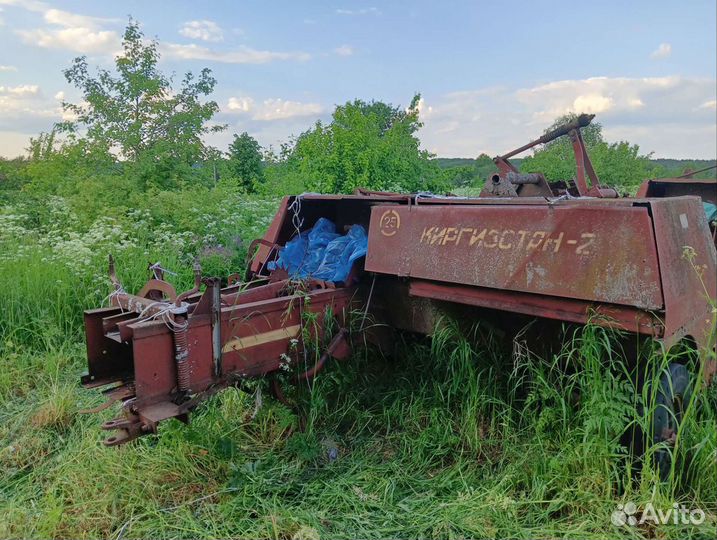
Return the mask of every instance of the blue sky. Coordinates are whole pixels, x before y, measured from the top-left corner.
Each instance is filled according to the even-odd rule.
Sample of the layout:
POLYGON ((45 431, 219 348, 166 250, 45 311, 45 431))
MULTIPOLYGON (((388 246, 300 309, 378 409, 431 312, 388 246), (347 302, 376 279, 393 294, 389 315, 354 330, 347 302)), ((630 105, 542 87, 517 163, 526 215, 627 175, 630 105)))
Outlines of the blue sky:
POLYGON ((628 140, 659 157, 714 158, 717 154, 715 1, 614 1, 466 2, 263 2, 129 1, 119 2, 0 0, 0 156, 21 154, 29 136, 46 129, 62 117, 60 100, 76 100, 78 96, 60 74, 75 56, 87 55, 91 64, 109 68, 129 14, 140 22, 148 37, 157 37, 162 45, 162 69, 179 76, 210 66, 219 82, 214 98, 222 108, 217 120, 229 124, 229 130, 208 141, 224 150, 234 132, 248 131, 266 146, 280 143, 310 127, 318 119, 328 119, 334 105, 355 98, 376 99, 406 106, 414 92, 422 92, 421 113, 425 125, 419 135, 425 148, 442 156, 474 157, 483 151, 494 156, 539 135, 556 117, 570 111, 596 113, 608 140, 628 140))

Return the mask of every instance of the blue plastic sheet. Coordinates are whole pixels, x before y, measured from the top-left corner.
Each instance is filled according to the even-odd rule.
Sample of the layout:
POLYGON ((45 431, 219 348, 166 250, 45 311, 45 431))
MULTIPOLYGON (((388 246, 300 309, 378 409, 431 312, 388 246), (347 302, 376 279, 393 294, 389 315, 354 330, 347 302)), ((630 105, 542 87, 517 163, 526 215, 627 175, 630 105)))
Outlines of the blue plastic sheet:
POLYGON ((269 271, 278 268, 284 268, 291 278, 304 278, 311 277, 325 281, 340 282, 346 281, 354 261, 366 255, 368 242, 366 231, 361 225, 352 225, 346 235, 337 234, 335 225, 330 219, 320 218, 308 232, 302 232, 290 240, 280 251, 277 260, 268 264, 269 271))
POLYGON ((703 201, 704 210, 707 217, 707 222, 717 221, 717 206, 711 203, 703 201))

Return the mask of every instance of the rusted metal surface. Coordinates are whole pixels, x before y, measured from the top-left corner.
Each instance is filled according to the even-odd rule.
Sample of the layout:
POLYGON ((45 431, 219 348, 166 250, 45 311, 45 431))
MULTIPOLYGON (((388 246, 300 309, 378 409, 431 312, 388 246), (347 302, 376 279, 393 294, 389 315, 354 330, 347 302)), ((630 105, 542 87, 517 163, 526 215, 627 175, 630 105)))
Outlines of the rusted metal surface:
POLYGON ((509 158, 513 157, 539 145, 548 143, 562 136, 567 135, 571 141, 575 158, 576 170, 576 175, 573 182, 576 195, 603 198, 617 198, 617 193, 614 189, 603 187, 593 167, 580 130, 590 124, 595 115, 581 114, 573 120, 510 152, 494 158, 494 162, 499 172, 490 176, 487 180, 481 193, 482 197, 552 196, 561 195, 560 190, 553 190, 544 177, 538 174, 528 175, 520 175, 518 170, 509 162, 509 158), (531 181, 525 181, 531 176, 531 181))
POLYGON ((521 199, 495 201, 483 199, 471 204, 453 205, 448 213, 437 202, 409 207, 377 206, 372 209, 366 270, 410 279, 410 295, 574 322, 585 323, 593 312, 602 316, 602 324, 663 339, 668 348, 687 336, 703 348, 710 348, 709 337, 713 326, 712 305, 717 297, 717 272, 715 250, 700 200, 694 197, 660 199, 574 200, 525 205, 521 199))
POLYGON ((688 335, 703 347, 707 346, 712 326, 712 306, 717 298, 717 256, 700 200, 694 196, 651 200, 650 204, 660 264, 660 270, 665 301, 665 333, 668 347, 688 335))
MULTIPOLYGON (((114 432, 104 443, 112 447, 156 431, 168 417, 188 421, 190 412, 208 396, 250 378, 270 376, 272 394, 286 402, 276 375, 290 363, 300 367, 291 378, 295 383, 316 378, 331 359, 348 358, 352 347, 369 341, 389 350, 394 329, 431 334, 444 313, 463 318, 486 312, 497 318, 535 317, 580 324, 591 322, 655 338, 669 347, 687 338, 706 352, 715 348, 714 306, 717 301, 717 250, 699 197, 674 195, 697 194, 707 201, 717 201, 717 182, 689 179, 662 179, 646 181, 638 198, 616 198, 616 192, 600 185, 579 132, 593 117, 581 115, 574 122, 495 160, 499 171, 478 198, 418 194, 412 195, 361 190, 351 195, 306 195, 284 198, 265 236, 251 243, 246 271, 233 274, 223 289, 218 278, 202 278, 200 268, 194 268, 194 287, 180 294, 164 278, 165 272, 158 263, 149 265, 149 280, 136 295, 123 289, 110 257, 111 307, 85 311, 88 370, 81 383, 88 388, 102 387, 106 402, 87 412, 121 404, 121 415, 101 427, 114 432), (358 223, 368 230, 367 258, 357 260, 344 284, 310 279, 295 281, 282 269, 269 270, 281 247, 300 231, 307 231, 322 217, 332 220, 340 231, 358 223), (508 160, 513 155, 562 135, 570 136, 576 156, 575 182, 549 183, 542 174, 520 174, 508 160), (350 312, 362 313, 360 326, 350 331, 350 312)), ((705 358, 707 380, 715 370, 715 361, 705 358)))
POLYGON ((639 188, 636 197, 661 198, 683 196, 699 196, 702 200, 713 204, 717 204, 717 179, 697 179, 686 177, 678 177, 674 178, 664 178, 652 179, 644 181, 639 188))
POLYGON ((468 207, 453 207, 449 213, 440 207, 413 206, 409 207, 376 206, 372 212, 366 269, 372 272, 498 289, 633 306, 643 309, 661 309, 663 304, 656 251, 648 210, 644 207, 583 205, 573 200, 538 206, 523 206, 517 198, 514 204, 495 206, 488 201, 468 207))
POLYGON ((616 198, 617 194, 615 190, 601 186, 599 179, 593 167, 579 129, 572 129, 568 134, 572 143, 576 164, 576 172, 575 185, 580 196, 588 196, 602 198, 616 198), (589 179, 590 185, 587 184, 589 179))
MULTIPOLYGON (((173 417, 184 418, 190 410, 185 403, 247 378, 262 376, 280 369, 281 362, 296 358, 303 350, 303 339, 307 336, 318 341, 323 340, 324 320, 329 314, 344 325, 355 292, 354 288, 323 288, 317 283, 293 284, 289 280, 257 286, 244 291, 231 287, 220 291, 216 281, 209 281, 205 292, 199 297, 193 289, 176 297, 186 299, 179 306, 168 298, 163 302, 151 301, 124 292, 121 284, 112 298, 114 308, 85 312, 88 349, 88 372, 82 383, 89 387, 118 383, 118 387, 111 389, 106 407, 119 400, 124 402, 124 416, 104 425, 104 429, 120 430, 105 442, 109 445, 122 444, 143 434, 155 432, 158 422, 173 417), (105 320, 119 315, 128 316, 127 335, 122 339, 114 324, 104 324, 105 320), (305 328, 303 318, 307 312, 318 315, 317 324, 305 328)), ((322 357, 321 366, 328 356, 346 357, 346 330, 340 330, 322 357)), ((311 378, 321 369, 316 365, 304 378, 311 378)))
MULTIPOLYGON (((545 144, 554 140, 562 136, 568 135, 572 131, 586 127, 591 123, 595 116, 594 114, 580 114, 570 122, 567 123, 520 147, 498 157, 494 161, 498 160, 504 162, 509 159, 541 144, 545 144)), ((511 166, 512 171, 516 169, 511 166)))
POLYGON ((553 298, 536 294, 527 294, 510 291, 473 287, 420 280, 412 280, 410 286, 410 294, 414 296, 518 313, 532 316, 583 324, 590 320, 608 327, 612 327, 636 333, 645 334, 658 338, 664 334, 664 327, 661 320, 654 313, 631 307, 589 302, 565 298, 553 298))

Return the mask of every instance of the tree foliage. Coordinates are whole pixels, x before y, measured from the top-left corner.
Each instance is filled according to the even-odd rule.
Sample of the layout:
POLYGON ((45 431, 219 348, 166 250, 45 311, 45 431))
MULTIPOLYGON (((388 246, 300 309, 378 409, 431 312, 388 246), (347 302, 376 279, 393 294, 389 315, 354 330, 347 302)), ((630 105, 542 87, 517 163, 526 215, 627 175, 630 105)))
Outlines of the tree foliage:
POLYGON ((36 137, 31 137, 27 148, 28 158, 21 170, 20 176, 29 191, 39 194, 73 193, 80 189, 82 181, 91 177, 98 177, 115 172, 117 168, 113 158, 106 147, 92 143, 87 139, 79 138, 73 134, 63 137, 56 128, 50 131, 41 133, 36 137))
POLYGON ((262 154, 262 149, 258 142, 251 136, 247 132, 243 132, 240 136, 235 134, 233 140, 229 147, 228 158, 228 168, 230 172, 235 178, 239 180, 240 185, 249 191, 253 191, 257 183, 261 181, 263 177, 262 154))
POLYGON ((330 123, 317 122, 314 128, 299 136, 289 159, 292 170, 301 176, 307 189, 311 191, 347 193, 359 187, 377 190, 404 191, 442 190, 442 176, 436 165, 430 161, 428 152, 421 150, 416 133, 422 125, 418 115, 418 102, 421 95, 415 95, 407 109, 380 102, 356 100, 336 107, 330 123))
POLYGON ((217 102, 204 99, 213 92, 216 82, 209 69, 203 69, 197 77, 189 71, 185 74, 178 89, 174 90, 172 78, 165 75, 158 68, 160 54, 157 40, 146 40, 138 24, 130 19, 122 40, 122 53, 115 58, 115 74, 105 69, 98 69, 96 74, 91 73, 85 56, 75 58, 70 68, 64 70, 65 79, 82 92, 82 101, 78 103, 63 103, 63 108, 75 119, 62 126, 71 131, 81 130, 86 138, 94 144, 117 153, 119 157, 139 166, 139 175, 171 176, 177 166, 190 166, 202 160, 207 152, 202 138, 209 133, 221 130, 225 127, 208 124, 218 110, 217 102))
POLYGON ((476 159, 474 167, 475 173, 479 180, 484 181, 496 171, 497 171, 497 168, 491 157, 484 153, 481 153, 476 159))

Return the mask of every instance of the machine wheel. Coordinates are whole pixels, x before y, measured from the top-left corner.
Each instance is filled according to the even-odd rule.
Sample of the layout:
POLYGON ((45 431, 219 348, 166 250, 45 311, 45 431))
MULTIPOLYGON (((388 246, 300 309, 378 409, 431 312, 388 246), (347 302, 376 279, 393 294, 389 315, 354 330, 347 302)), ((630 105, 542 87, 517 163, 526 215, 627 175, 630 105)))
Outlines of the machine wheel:
MULTIPOLYGON (((670 446, 674 444, 677 432, 691 399, 692 391, 692 377, 685 365, 672 362, 661 376, 656 401, 656 408, 654 412, 652 421, 653 435, 653 443, 657 444, 665 442, 670 446)), ((658 449, 655 454, 655 460, 661 479, 666 480, 670 474, 672 454, 668 449, 658 449)))

